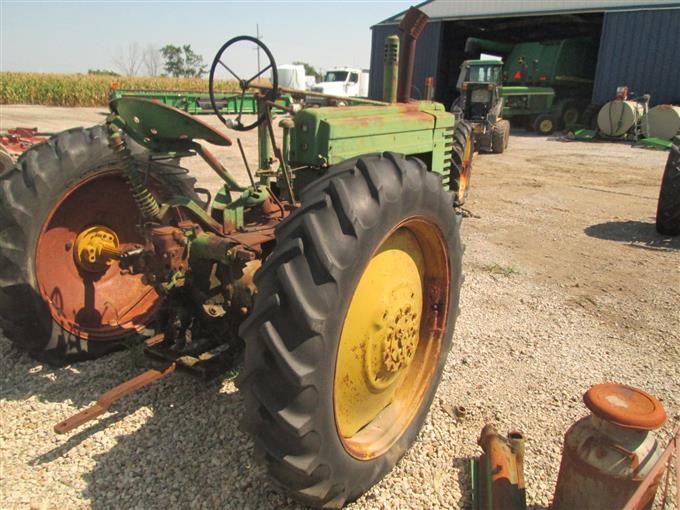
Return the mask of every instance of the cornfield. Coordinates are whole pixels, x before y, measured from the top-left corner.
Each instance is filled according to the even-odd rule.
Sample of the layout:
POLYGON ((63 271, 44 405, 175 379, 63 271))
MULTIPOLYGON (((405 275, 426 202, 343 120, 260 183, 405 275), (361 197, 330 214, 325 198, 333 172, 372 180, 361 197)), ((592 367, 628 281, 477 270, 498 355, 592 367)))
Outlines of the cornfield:
MULTIPOLYGON (((150 90, 162 90, 173 91, 178 90, 208 92, 208 80, 199 78, 145 77, 126 77, 120 76, 80 75, 30 73, 0 72, 0 104, 35 104, 55 106, 107 106, 111 83, 117 83, 119 89, 150 90)), ((224 92, 231 92, 239 90, 236 81, 217 82, 217 90, 224 92)))

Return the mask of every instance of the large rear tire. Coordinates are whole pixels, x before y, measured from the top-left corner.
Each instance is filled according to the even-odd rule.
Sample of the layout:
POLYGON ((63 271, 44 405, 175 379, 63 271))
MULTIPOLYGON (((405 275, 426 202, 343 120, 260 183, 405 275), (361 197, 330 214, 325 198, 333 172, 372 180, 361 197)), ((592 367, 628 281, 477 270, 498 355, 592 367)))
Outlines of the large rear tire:
POLYGON ((656 221, 656 228, 658 232, 665 235, 674 236, 680 234, 680 136, 673 139, 673 146, 669 154, 662 179, 657 208, 656 221))
POLYGON ((258 292, 252 314, 240 329, 246 344, 244 372, 240 381, 245 400, 244 430, 250 433, 271 477, 301 502, 316 507, 336 508, 358 497, 390 471, 414 441, 423 424, 440 379, 451 344, 459 301, 462 253, 459 235, 460 218, 451 208, 452 193, 443 190, 440 178, 417 160, 388 153, 345 161, 302 191, 302 207, 277 228, 277 246, 255 277, 258 292))
MULTIPOLYGON (((122 244, 143 242, 136 228, 139 223, 139 214, 126 181, 108 144, 105 126, 96 126, 88 129, 76 128, 63 132, 33 147, 21 156, 15 166, 0 174, 0 326, 8 339, 41 359, 56 364, 96 357, 120 347, 122 341, 138 337, 155 315, 159 299, 152 287, 143 282, 141 275, 124 274, 115 260, 100 267, 85 267, 77 262, 75 252, 84 236, 107 236, 122 244)), ((148 163, 141 147, 128 140, 134 154, 148 172, 149 184, 160 196, 179 194, 195 197, 193 189, 194 180, 174 164, 148 163)))
POLYGON ((453 135, 452 154, 449 188, 454 192, 454 206, 462 206, 465 202, 470 182, 472 170, 472 164, 474 153, 474 141, 472 135, 472 125, 464 120, 460 120, 456 123, 453 135))

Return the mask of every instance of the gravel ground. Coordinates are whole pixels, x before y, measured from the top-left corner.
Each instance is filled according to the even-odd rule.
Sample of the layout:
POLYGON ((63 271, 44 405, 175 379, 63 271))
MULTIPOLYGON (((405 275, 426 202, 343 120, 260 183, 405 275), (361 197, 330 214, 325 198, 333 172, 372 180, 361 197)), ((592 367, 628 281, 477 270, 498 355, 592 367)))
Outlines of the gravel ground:
MULTIPOLYGON (((662 399, 670 420, 656 435, 665 443, 680 419, 680 239, 661 238, 653 230, 653 218, 665 154, 613 144, 558 143, 516 131, 506 154, 476 157, 472 193, 462 233, 466 245, 462 307, 449 360, 435 402, 418 440, 390 475, 348 508, 468 508, 468 462, 479 450, 475 442, 484 423, 491 422, 502 432, 519 428, 527 437, 525 472, 530 509, 548 508, 558 471, 564 431, 587 412, 580 397, 591 384, 613 381, 640 387, 662 399), (453 406, 464 405, 469 413, 462 420, 452 416, 453 406)), ((0 337, 0 508, 293 508, 297 507, 271 484, 252 458, 252 442, 237 426, 243 403, 231 380, 225 378, 206 383, 179 372, 118 402, 99 422, 59 437, 51 426, 93 402, 102 392, 144 370, 146 361, 138 350, 119 352, 99 360, 56 369, 39 364, 0 337)), ((1 107, 0 126, 52 124, 54 130, 101 120, 97 109, 79 109, 67 118, 61 108, 1 107)), ((199 180, 208 187, 213 181, 204 169, 196 168, 199 180)), ((253 154, 253 140, 245 138, 249 153, 253 154)))

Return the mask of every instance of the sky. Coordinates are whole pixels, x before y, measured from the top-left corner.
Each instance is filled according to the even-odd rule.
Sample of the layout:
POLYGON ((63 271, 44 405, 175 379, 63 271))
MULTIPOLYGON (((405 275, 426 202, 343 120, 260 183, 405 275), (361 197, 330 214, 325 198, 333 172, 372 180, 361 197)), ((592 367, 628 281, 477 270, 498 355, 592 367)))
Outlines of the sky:
POLYGON ((245 34, 255 36, 258 24, 262 41, 270 48, 278 65, 298 61, 307 62, 318 68, 326 69, 336 66, 369 67, 371 47, 371 26, 420 2, 416 1, 242 1, 61 1, 0 0, 0 71, 17 71, 86 73, 88 69, 115 69, 114 58, 125 53, 130 43, 137 43, 142 47, 187 44, 209 64, 222 44, 232 37, 245 34))

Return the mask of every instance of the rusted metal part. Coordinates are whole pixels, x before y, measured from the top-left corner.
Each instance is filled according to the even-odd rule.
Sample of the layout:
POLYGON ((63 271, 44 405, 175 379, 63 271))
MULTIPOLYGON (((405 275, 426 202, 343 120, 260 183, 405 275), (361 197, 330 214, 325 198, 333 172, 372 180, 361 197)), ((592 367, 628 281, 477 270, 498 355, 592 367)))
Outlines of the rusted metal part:
POLYGON ((242 143, 240 139, 241 138, 237 138, 237 142, 242 159, 252 186, 254 187, 255 185, 254 177, 247 160, 242 143))
POLYGON ((195 141, 193 147, 196 151, 213 170, 227 185, 231 191, 242 191, 245 189, 240 185, 239 185, 233 177, 212 152, 211 152, 203 145, 195 141))
POLYGON ((524 435, 518 431, 509 432, 507 438, 500 435, 492 425, 486 425, 482 430, 478 443, 482 448, 484 452, 479 460, 477 501, 479 510, 526 510, 526 495, 523 471, 525 443, 524 435))
POLYGON ((47 133, 39 133, 38 128, 16 127, 9 130, 5 133, 0 134, 0 144, 14 161, 22 153, 29 149, 32 145, 42 142, 48 138, 47 133))
POLYGON ((184 233, 181 228, 170 226, 153 227, 150 231, 150 237, 154 246, 154 250, 163 260, 162 265, 170 271, 186 271, 188 268, 188 260, 186 252, 185 239, 184 233))
POLYGON ((121 267, 120 262, 114 258, 99 272, 83 271, 76 262, 74 254, 78 234, 91 227, 94 219, 116 233, 122 251, 143 246, 145 242, 137 228, 139 214, 124 178, 120 173, 112 172, 95 176, 81 182, 58 201, 49 215, 39 236, 36 251, 36 276, 40 286, 40 291, 56 323, 70 333, 88 340, 106 340, 142 330, 156 312, 158 303, 158 295, 153 288, 145 283, 141 274, 132 274, 121 267), (115 200, 100 200, 103 196, 116 197, 115 200), (85 207, 87 214, 82 214, 85 207))
POLYGON ((676 473, 676 501, 680 501, 680 429, 678 429, 659 459, 649 472, 644 478, 626 504, 622 510, 642 510, 648 507, 651 501, 653 501, 660 480, 665 470, 668 476, 670 476, 670 469, 673 453, 675 453, 676 459, 675 471, 676 473))
MULTIPOLYGON (((553 503, 552 510, 567 510, 575 508, 586 510, 594 510, 602 508, 622 508, 652 470, 661 454, 657 442, 649 428, 661 426, 667 417, 658 399, 638 389, 616 384, 601 384, 592 386, 584 396, 584 401, 593 413, 576 422, 565 434, 563 453, 553 503)), ((652 508, 658 479, 649 486, 654 489, 644 493, 645 497, 638 500, 639 508, 652 508)))
POLYGON ((432 76, 428 76, 425 80, 425 100, 430 101, 432 101, 434 96, 434 79, 432 76))
POLYGON ((174 372, 178 364, 173 362, 160 369, 150 369, 103 394, 94 405, 78 413, 55 425, 54 430, 56 433, 61 434, 68 432, 92 420, 105 413, 111 406, 115 402, 121 398, 158 380, 174 372))
POLYGON ((668 417, 660 401, 653 396, 639 389, 619 384, 608 383, 595 385, 588 390, 583 397, 585 405, 596 415, 608 422, 622 427, 643 430, 653 430, 662 426, 668 417))
POLYGON ((399 102, 407 102, 411 99, 410 94, 412 86, 416 49, 416 42, 426 25, 429 18, 425 13, 412 6, 406 13, 399 26, 399 28, 404 34, 400 60, 399 76, 398 99, 399 102))

